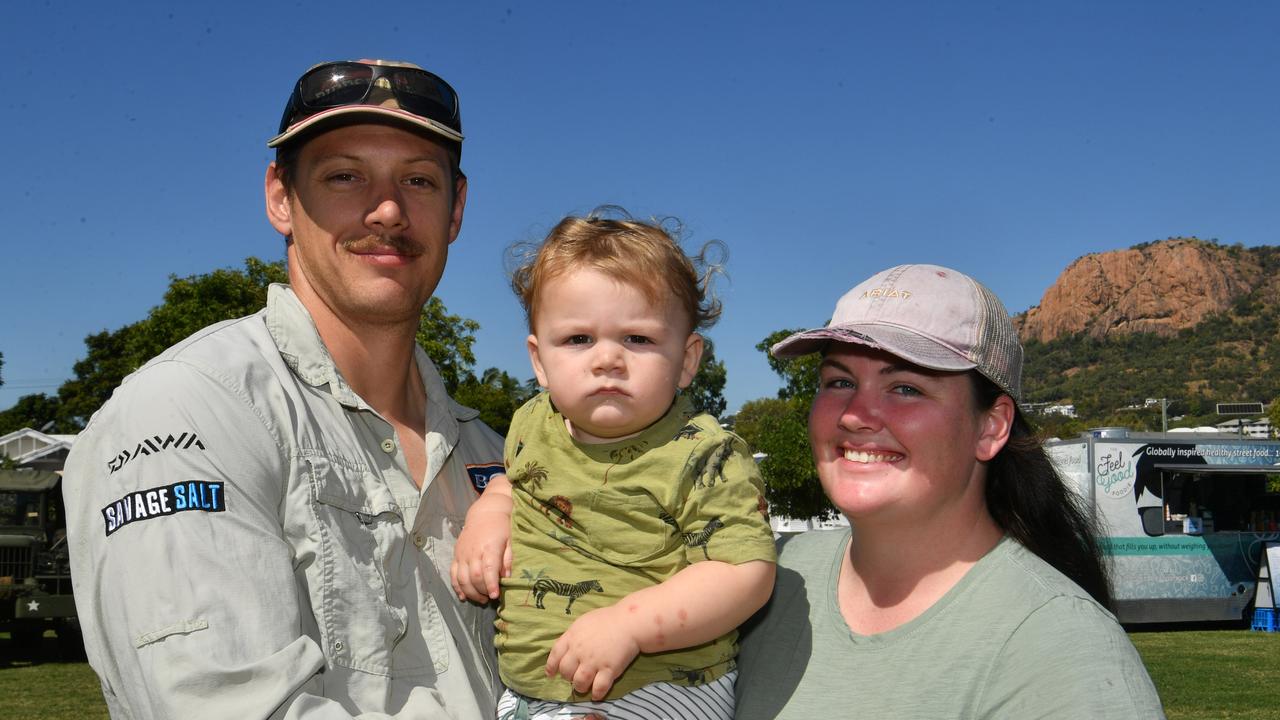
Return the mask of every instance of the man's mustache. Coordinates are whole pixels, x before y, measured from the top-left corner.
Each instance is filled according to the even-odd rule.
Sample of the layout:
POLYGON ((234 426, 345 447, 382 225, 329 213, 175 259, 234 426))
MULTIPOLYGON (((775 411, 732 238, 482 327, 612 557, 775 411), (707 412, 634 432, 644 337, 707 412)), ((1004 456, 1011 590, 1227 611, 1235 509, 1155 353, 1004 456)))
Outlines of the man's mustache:
POLYGON ((396 254, 411 256, 422 255, 422 249, 419 244, 403 236, 397 235, 369 235, 359 238, 345 239, 340 242, 342 248, 350 252, 363 253, 369 253, 389 249, 396 254))

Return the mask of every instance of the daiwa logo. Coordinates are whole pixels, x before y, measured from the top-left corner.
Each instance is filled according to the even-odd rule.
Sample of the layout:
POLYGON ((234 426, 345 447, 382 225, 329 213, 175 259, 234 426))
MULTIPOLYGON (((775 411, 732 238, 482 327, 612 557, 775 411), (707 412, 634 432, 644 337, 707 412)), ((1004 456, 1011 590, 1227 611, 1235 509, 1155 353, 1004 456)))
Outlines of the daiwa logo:
POLYGON ((177 436, 170 434, 164 437, 157 435, 152 436, 138 443, 132 451, 127 450, 123 451, 108 461, 109 474, 116 472, 133 459, 141 455, 149 455, 169 449, 190 449, 194 447, 202 451, 206 449, 194 432, 184 432, 177 436))

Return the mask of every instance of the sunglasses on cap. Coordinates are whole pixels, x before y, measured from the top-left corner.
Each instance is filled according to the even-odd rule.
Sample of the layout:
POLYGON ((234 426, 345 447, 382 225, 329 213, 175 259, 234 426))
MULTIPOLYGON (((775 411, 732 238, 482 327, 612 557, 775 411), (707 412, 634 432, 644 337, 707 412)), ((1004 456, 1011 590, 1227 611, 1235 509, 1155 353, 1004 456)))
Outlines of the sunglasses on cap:
POLYGON ((307 71, 298 81, 290 97, 281 120, 278 135, 269 143, 275 146, 310 124, 306 120, 327 111, 354 106, 401 116, 407 113, 413 116, 404 118, 457 142, 462 140, 458 95, 447 82, 432 73, 414 66, 373 64, 355 61, 323 63, 307 71), (395 105, 387 104, 388 97, 395 99, 395 105))

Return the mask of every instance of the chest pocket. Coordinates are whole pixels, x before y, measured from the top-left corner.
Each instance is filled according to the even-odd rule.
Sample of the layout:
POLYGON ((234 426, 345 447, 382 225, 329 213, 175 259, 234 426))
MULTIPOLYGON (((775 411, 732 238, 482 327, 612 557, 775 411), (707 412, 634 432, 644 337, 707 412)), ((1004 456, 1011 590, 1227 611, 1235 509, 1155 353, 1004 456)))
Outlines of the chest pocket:
POLYGON ((310 570, 312 603, 327 658, 336 665, 370 673, 394 677, 444 671, 449 651, 421 633, 418 618, 439 626, 438 610, 432 602, 424 608, 414 567, 415 548, 410 542, 400 508, 379 476, 366 469, 320 454, 308 454, 304 459, 309 477, 314 529, 319 546, 317 564, 310 570), (417 636, 402 644, 407 635, 417 636))
POLYGON ((608 488, 597 489, 591 496, 589 516, 581 518, 581 525, 593 548, 601 557, 620 565, 643 565, 662 556, 676 546, 677 531, 673 525, 663 519, 668 516, 663 507, 649 494, 642 492, 631 494, 608 488))

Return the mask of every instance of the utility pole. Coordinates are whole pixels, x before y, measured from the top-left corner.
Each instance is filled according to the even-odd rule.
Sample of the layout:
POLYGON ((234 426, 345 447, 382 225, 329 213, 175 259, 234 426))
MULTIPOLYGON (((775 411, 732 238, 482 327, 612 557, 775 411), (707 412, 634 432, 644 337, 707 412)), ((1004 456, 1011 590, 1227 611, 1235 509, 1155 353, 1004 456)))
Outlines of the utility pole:
POLYGON ((1167 433, 1168 431, 1168 417, 1167 412, 1168 406, 1168 402, 1167 398, 1160 398, 1161 405, 1162 417, 1162 432, 1167 433))

